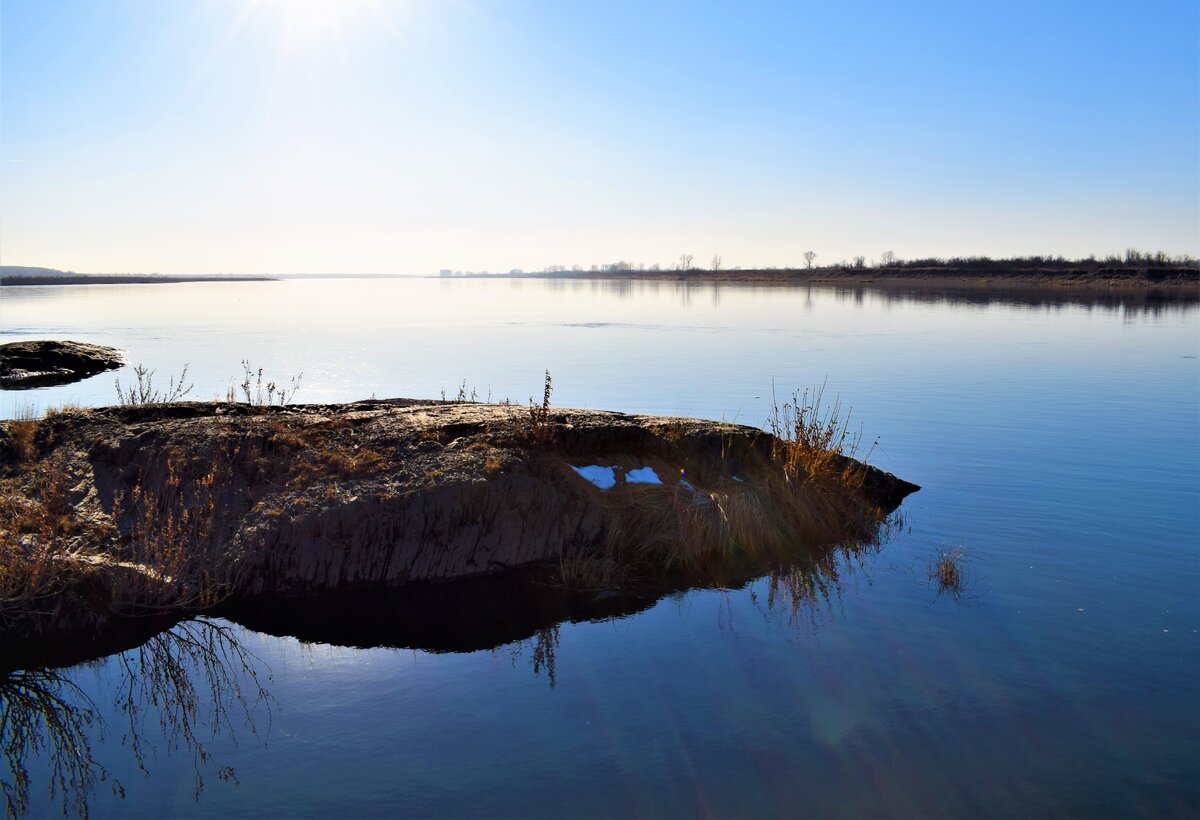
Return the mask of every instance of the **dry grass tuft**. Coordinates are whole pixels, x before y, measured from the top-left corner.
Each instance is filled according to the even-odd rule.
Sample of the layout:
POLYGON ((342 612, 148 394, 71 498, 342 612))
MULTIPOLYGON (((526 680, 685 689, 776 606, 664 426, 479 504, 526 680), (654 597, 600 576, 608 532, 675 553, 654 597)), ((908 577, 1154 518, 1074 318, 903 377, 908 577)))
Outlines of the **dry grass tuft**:
POLYGON ((73 571, 72 562, 81 555, 80 543, 101 543, 116 531, 110 521, 91 521, 78 517, 71 503, 70 490, 73 483, 64 457, 53 455, 30 466, 23 472, 0 482, 0 624, 7 622, 18 612, 61 591, 73 571))
POLYGON ((215 528, 219 496, 229 477, 236 451, 210 462, 191 461, 178 452, 166 454, 165 477, 149 480, 144 469, 127 491, 117 496, 110 511, 78 505, 72 489, 78 480, 70 471, 67 453, 55 452, 37 462, 22 474, 0 481, 0 626, 9 626, 32 614, 57 608, 52 602, 68 589, 82 595, 96 612, 127 615, 179 608, 201 608, 214 604, 231 591, 240 565, 223 553, 215 528))
POLYGON ((489 450, 486 457, 483 469, 484 473, 490 478, 495 476, 503 471, 503 463, 496 455, 494 451, 489 450))
POLYGON ((681 419, 672 419, 663 424, 657 425, 652 428, 656 434, 670 442, 677 444, 681 443, 685 438, 689 426, 681 419))
MULTIPOLYGON (((845 460, 857 458, 862 438, 861 431, 852 432, 850 426, 851 409, 843 410, 839 398, 831 404, 824 404, 825 385, 815 388, 807 388, 801 393, 793 393, 792 400, 781 405, 774 399, 768 419, 768 428, 774 437, 772 444, 772 456, 789 477, 819 479, 834 477, 858 487, 862 477, 854 475, 854 469, 845 460)), ((869 451, 859 459, 864 460, 871 455, 869 451)))
POLYGON ((264 369, 260 367, 256 368, 247 360, 242 360, 243 380, 239 385, 240 393, 230 386, 226 399, 232 403, 238 400, 239 394, 251 407, 267 407, 274 406, 285 407, 293 401, 299 389, 303 374, 293 376, 288 384, 278 383, 270 379, 264 379, 264 369))
POLYGON ((26 464, 33 460, 37 453, 36 442, 36 435, 41 423, 40 419, 26 415, 23 410, 21 416, 6 423, 7 432, 19 464, 26 464))
POLYGON ((240 567, 224 553, 217 529, 221 491, 229 482, 238 453, 237 447, 208 463, 197 466, 177 450, 166 454, 165 478, 151 483, 140 479, 114 506, 114 519, 127 525, 127 534, 118 552, 123 560, 141 570, 127 575, 113 597, 119 611, 207 607, 214 605, 233 591, 240 567))
POLYGON ((943 546, 939 548, 933 560, 929 563, 927 577, 930 582, 936 584, 937 596, 948 594, 956 600, 962 601, 970 587, 969 556, 962 546, 947 548, 943 546))
POLYGON ((549 447, 554 444, 555 428, 551 415, 551 408, 550 401, 553 388, 551 374, 547 368, 544 377, 544 388, 541 406, 536 405, 531 397, 529 401, 528 414, 525 420, 524 431, 524 436, 530 444, 542 447, 549 447))
POLYGON ((775 567, 785 565, 826 546, 872 540, 880 521, 878 511, 865 505, 810 497, 810 493, 795 493, 795 486, 769 476, 761 486, 732 487, 719 490, 688 489, 682 484, 630 488, 613 497, 611 503, 620 505, 621 513, 609 528, 605 556, 626 564, 640 564, 690 576, 719 577, 731 568, 742 566, 775 567))
POLYGON ((74 402, 68 401, 61 405, 52 407, 48 407, 45 414, 47 418, 62 415, 69 415, 86 411, 87 409, 84 405, 74 402))
MULTIPOLYGON (((807 575, 790 576, 788 567, 818 561, 833 549, 854 549, 877 543, 885 514, 865 498, 862 489, 865 471, 852 457, 860 437, 852 435, 839 403, 822 407, 822 388, 794 396, 793 401, 775 408, 770 420, 770 446, 722 439, 719 463, 689 462, 687 479, 658 485, 620 485, 599 498, 616 511, 599 555, 576 558, 562 569, 563 580, 580 579, 583 586, 600 584, 611 565, 711 580, 749 569, 771 573, 778 585, 791 585, 792 600, 820 598, 828 592, 807 575), (731 481, 726 462, 733 452, 745 481, 731 481)), ((655 429, 662 439, 678 444, 686 438, 681 420, 655 429)), ((827 571, 815 574, 818 581, 833 574, 827 571)))
POLYGON ((265 463, 271 465, 284 464, 283 484, 292 488, 300 487, 322 478, 373 475, 386 467, 387 459, 374 449, 355 443, 353 427, 346 420, 336 419, 316 424, 305 424, 286 417, 275 417, 265 424, 267 435, 264 448, 268 451, 281 451, 288 456, 282 460, 277 452, 269 456, 259 452, 265 463))
POLYGON ((153 379, 155 372, 140 364, 134 367, 135 380, 126 387, 122 386, 119 379, 114 379, 119 404, 127 406, 138 406, 170 403, 181 400, 190 394, 194 386, 187 381, 188 364, 184 365, 178 379, 172 377, 166 389, 154 388, 153 379))

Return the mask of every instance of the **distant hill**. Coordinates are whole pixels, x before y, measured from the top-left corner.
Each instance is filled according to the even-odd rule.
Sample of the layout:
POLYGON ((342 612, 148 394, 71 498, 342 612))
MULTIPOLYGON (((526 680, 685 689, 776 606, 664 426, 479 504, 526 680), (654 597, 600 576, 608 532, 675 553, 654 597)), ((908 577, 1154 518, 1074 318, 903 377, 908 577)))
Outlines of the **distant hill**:
POLYGON ((85 274, 42 267, 20 266, 0 266, 0 286, 81 285, 106 284, 154 284, 213 281, 271 281, 270 277, 224 275, 176 276, 157 274, 85 274))
POLYGON ((57 278, 68 277, 80 277, 84 275, 73 272, 43 267, 17 266, 6 266, 0 266, 0 277, 12 277, 16 278, 33 277, 53 277, 57 278))

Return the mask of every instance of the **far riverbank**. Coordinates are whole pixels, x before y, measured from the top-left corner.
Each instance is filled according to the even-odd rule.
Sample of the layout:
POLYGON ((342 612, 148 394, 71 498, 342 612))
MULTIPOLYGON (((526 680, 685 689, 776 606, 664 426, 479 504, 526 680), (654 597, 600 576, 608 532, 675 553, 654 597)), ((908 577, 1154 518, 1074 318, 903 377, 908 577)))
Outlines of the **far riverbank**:
POLYGON ((592 271, 526 274, 527 277, 657 281, 802 286, 870 286, 884 288, 899 286, 993 288, 997 287, 1114 288, 1133 289, 1164 288, 1183 293, 1200 292, 1200 269, 1193 267, 1163 268, 1100 268, 1096 269, 1014 268, 984 269, 944 267, 916 268, 853 268, 830 267, 809 269, 754 269, 642 271, 592 271))
POLYGON ((57 275, 11 276, 0 276, 0 286, 88 285, 97 284, 161 284, 191 282, 230 282, 273 281, 274 277, 258 276, 224 276, 218 275, 202 276, 130 275, 61 274, 57 275))

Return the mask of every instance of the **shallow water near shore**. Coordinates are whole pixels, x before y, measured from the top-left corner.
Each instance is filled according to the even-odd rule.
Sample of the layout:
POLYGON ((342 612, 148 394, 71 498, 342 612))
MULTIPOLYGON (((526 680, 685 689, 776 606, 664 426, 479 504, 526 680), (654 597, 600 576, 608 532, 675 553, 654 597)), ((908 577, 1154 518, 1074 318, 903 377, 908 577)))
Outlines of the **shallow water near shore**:
MULTIPOLYGON (((30 669, 25 683, 87 705, 99 719, 81 729, 109 777, 86 795, 96 816, 201 815, 946 815, 1188 815, 1200 811, 1200 316, 1196 303, 1138 299, 986 298, 870 290, 562 281, 352 279, 266 282, 6 288, 0 294, 0 341, 60 337, 121 347, 164 380, 188 363, 195 399, 221 397, 242 379, 242 358, 280 383, 302 372, 300 402, 348 401, 369 396, 455 397, 463 383, 481 399, 539 400, 543 369, 554 375, 553 404, 764 423, 771 401, 814 383, 852 407, 874 464, 924 487, 903 503, 904 527, 879 549, 846 562, 837 584, 796 610, 763 579, 736 590, 690 590, 579 622, 526 622, 509 635, 488 625, 497 647, 463 652, 406 631, 310 631, 217 619, 187 623, 139 648, 48 677, 30 669), (939 549, 963 546, 969 578, 962 596, 939 595, 927 572, 939 549)), ((11 418, 29 407, 112 404, 129 368, 73 385, 0 394, 0 413, 11 418)), ((49 796, 48 754, 29 749, 30 817, 58 813, 62 795, 49 796)))

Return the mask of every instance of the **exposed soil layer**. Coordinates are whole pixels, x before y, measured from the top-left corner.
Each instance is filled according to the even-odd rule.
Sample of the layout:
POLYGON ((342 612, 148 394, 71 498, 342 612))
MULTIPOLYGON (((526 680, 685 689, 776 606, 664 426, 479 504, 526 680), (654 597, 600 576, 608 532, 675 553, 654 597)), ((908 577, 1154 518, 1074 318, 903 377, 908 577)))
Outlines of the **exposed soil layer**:
MULTIPOLYGON (((269 602, 408 586, 427 612, 431 584, 533 568, 566 589, 641 597, 647 586, 740 579, 834 545, 873 539, 882 521, 917 486, 848 458, 824 453, 781 466, 780 441, 758 429, 718 422, 591 411, 392 399, 289 408, 191 403, 64 412, 39 421, 7 422, 0 429, 0 545, 10 588, 0 591, 0 643, 41 645, 105 634, 124 620, 227 607, 270 623, 269 602), (13 586, 20 571, 33 580, 13 586)), ((555 605, 572 614, 577 605, 555 605)))

